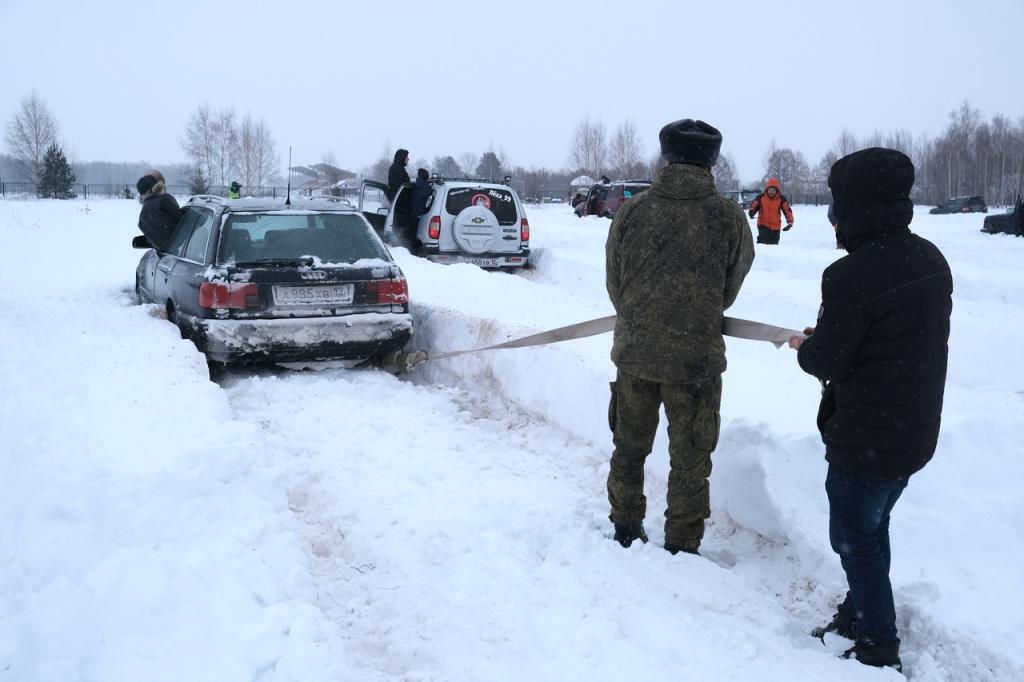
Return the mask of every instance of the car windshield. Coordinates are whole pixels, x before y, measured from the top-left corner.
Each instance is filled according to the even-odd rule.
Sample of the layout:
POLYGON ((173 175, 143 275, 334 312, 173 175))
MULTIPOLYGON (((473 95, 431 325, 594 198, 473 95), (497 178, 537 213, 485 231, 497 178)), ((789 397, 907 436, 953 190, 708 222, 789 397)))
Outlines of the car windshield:
POLYGON ((649 188, 650 185, 642 184, 640 185, 625 185, 623 189, 623 193, 625 198, 637 195, 643 192, 649 188))
POLYGON ((500 225, 514 225, 519 221, 516 206, 512 192, 505 189, 477 187, 450 188, 446 199, 445 210, 452 215, 457 215, 462 211, 472 205, 480 205, 490 210, 496 217, 500 225))
POLYGON ((221 232, 218 263, 225 264, 258 261, 279 261, 292 262, 308 257, 315 257, 325 262, 338 263, 349 263, 364 259, 389 259, 387 253, 362 217, 352 214, 314 213, 271 213, 267 214, 231 214, 221 232))

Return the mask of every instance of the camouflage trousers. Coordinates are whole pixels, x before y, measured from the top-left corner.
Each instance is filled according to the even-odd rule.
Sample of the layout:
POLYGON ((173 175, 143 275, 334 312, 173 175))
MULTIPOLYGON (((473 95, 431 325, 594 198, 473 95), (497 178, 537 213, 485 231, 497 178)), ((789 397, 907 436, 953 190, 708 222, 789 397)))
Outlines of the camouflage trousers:
POLYGON ((717 444, 720 426, 721 375, 697 384, 658 384, 620 371, 612 387, 609 420, 613 435, 614 448, 607 485, 612 521, 616 523, 635 523, 643 520, 646 513, 646 498, 643 491, 645 459, 652 449, 659 420, 659 407, 664 404, 668 424, 670 469, 665 517, 665 544, 688 548, 698 548, 704 532, 704 523, 710 514, 708 478, 712 470, 711 455, 717 444))

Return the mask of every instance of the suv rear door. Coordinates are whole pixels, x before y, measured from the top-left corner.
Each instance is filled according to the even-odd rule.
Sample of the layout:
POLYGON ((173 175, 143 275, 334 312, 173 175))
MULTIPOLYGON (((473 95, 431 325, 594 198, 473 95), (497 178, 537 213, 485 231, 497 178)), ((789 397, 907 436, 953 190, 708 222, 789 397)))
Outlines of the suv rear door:
POLYGON ((441 229, 439 248, 443 251, 456 250, 471 254, 493 253, 497 254, 518 253, 522 251, 521 230, 522 210, 514 191, 504 186, 465 186, 448 188, 443 205, 443 224, 451 224, 451 230, 441 229))

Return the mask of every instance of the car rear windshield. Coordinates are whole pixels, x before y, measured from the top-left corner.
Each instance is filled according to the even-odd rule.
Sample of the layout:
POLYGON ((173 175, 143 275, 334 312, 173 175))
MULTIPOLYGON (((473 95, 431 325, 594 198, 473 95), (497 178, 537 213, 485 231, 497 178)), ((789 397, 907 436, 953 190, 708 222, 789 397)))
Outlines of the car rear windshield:
POLYGON ((638 185, 625 185, 623 188, 623 197, 628 198, 637 195, 647 190, 650 186, 646 184, 640 184, 638 185))
POLYGON ((364 259, 377 259, 390 260, 386 251, 374 235, 363 218, 350 214, 312 213, 271 213, 267 214, 231 214, 221 233, 218 262, 224 264, 254 261, 290 261, 312 256, 331 263, 349 263, 364 259))
POLYGON ((463 210, 472 205, 481 205, 490 210, 496 217, 500 225, 515 225, 518 221, 518 217, 515 200, 511 191, 503 189, 478 187, 451 188, 447 196, 445 208, 447 212, 453 215, 457 215, 463 210))

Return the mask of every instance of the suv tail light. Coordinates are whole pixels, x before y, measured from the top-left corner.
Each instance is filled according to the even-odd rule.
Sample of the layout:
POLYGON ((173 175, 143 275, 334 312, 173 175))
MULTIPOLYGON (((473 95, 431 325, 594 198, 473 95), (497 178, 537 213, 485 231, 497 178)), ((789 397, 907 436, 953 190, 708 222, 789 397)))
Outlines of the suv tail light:
POLYGON ((408 303, 409 299, 407 280, 401 277, 394 279, 371 280, 367 284, 367 303, 385 305, 389 304, 401 307, 408 303))
POLYGON ((435 240, 440 238, 440 216, 432 216, 429 222, 428 229, 428 238, 435 240))
POLYGON ((521 241, 529 241, 530 233, 529 221, 525 218, 521 218, 521 241))
POLYGON ((215 282, 205 282, 200 285, 199 296, 199 307, 210 309, 241 309, 259 307, 260 303, 259 291, 257 285, 253 283, 215 282))

